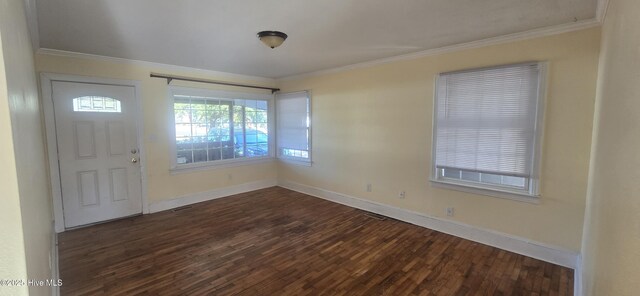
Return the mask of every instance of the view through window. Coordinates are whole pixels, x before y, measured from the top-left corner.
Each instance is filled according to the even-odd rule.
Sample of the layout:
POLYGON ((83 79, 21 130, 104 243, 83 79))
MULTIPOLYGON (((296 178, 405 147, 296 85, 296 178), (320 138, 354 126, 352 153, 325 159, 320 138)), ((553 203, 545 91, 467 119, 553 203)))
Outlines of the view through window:
POLYGON ((232 99, 174 94, 175 137, 176 145, 176 161, 178 165, 236 159, 242 159, 269 156, 269 151, 268 100, 232 99))

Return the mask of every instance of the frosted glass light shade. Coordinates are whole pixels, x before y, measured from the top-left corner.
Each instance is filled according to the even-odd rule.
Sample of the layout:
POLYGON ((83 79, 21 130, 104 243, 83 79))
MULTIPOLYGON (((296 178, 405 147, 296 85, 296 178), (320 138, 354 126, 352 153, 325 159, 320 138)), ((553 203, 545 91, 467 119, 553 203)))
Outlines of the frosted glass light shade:
POLYGON ((258 38, 266 45, 272 49, 279 46, 286 40, 287 36, 286 34, 278 31, 262 31, 257 34, 258 38))

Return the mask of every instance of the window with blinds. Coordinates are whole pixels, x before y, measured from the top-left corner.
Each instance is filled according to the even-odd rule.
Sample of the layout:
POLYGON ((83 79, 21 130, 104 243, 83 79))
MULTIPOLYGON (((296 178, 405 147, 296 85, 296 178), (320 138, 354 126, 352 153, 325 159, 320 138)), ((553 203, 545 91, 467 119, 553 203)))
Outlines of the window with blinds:
POLYGON ((277 116, 276 123, 277 154, 279 158, 300 161, 306 163, 310 163, 310 154, 311 150, 310 143, 310 96, 308 91, 302 91, 304 92, 286 93, 277 95, 276 102, 276 112, 277 116))
POLYGON ((543 63, 528 63, 523 64, 445 73, 438 76, 436 89, 434 131, 434 172, 435 180, 453 184, 503 191, 533 196, 537 195, 537 185, 536 166, 539 153, 539 140, 541 111, 541 88, 543 63))

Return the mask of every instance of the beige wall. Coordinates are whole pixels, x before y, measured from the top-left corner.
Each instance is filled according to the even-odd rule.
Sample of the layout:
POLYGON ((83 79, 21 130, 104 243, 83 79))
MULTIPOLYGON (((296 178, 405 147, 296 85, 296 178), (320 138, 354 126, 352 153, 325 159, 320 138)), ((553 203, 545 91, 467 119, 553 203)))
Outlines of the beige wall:
POLYGON ((640 287, 640 134, 640 0, 611 0, 603 29, 602 46, 598 84, 593 150, 583 246, 584 295, 638 295, 640 287))
POLYGON ((580 250, 588 171, 600 36, 599 27, 575 32, 396 62, 343 72, 293 80, 282 81, 279 86, 285 91, 312 90, 312 117, 313 167, 307 167, 285 164, 279 165, 279 175, 281 179, 295 182, 444 218, 445 207, 456 207, 453 220, 576 251, 580 250), (540 205, 466 193, 435 187, 428 182, 431 168, 431 129, 434 79, 439 72, 528 61, 549 61, 548 94, 546 100, 540 205), (364 190, 368 181, 372 184, 373 190, 370 194, 364 190), (406 199, 396 198, 400 190, 406 190, 406 199))
MULTIPOLYGON (((36 67, 38 72, 58 73, 140 81, 141 85, 144 133, 144 146, 146 150, 146 167, 148 182, 148 194, 150 203, 171 199, 178 197, 256 181, 277 179, 277 169, 273 161, 266 163, 219 169, 210 169, 186 173, 170 174, 170 169, 172 161, 170 150, 170 142, 174 136, 170 131, 171 106, 168 102, 168 88, 165 79, 149 78, 150 72, 155 72, 174 75, 229 81, 269 86, 273 86, 275 82, 269 79, 254 79, 193 69, 179 68, 169 68, 149 63, 118 62, 111 59, 105 60, 58 56, 54 55, 36 54, 36 67)), ((246 92, 252 91, 247 89, 209 86, 205 84, 185 83, 174 81, 172 85, 246 92)))
MULTIPOLYGON (((52 219, 48 185, 40 107, 32 51, 23 4, 22 0, 0 0, 0 32, 2 40, 2 87, 0 87, 0 138, 2 142, 0 153, 1 168, 0 183, 3 204, 0 208, 2 245, 0 279, 39 279, 43 280, 51 278, 50 261, 52 237, 52 219)), ((13 295, 26 294, 26 287, 12 289, 0 286, 0 294, 13 295)), ((29 295, 48 295, 51 291, 51 287, 29 287, 29 295)))

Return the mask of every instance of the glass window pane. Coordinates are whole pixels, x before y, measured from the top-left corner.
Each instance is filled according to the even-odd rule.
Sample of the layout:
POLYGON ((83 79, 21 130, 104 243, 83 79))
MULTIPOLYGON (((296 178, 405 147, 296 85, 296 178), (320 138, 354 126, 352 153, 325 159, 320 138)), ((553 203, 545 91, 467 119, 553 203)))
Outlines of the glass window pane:
POLYGON ((206 110, 211 111, 219 111, 220 109, 219 105, 220 105, 218 100, 207 100, 206 103, 206 110))
POLYGON ((257 102, 256 106, 257 110, 266 110, 264 111, 268 110, 268 105, 267 101, 257 101, 257 102))
POLYGON ((189 137, 192 135, 191 128, 191 124, 185 124, 177 123, 175 126, 176 138, 181 137, 189 137))
POLYGON ((257 101, 255 100, 245 100, 245 106, 253 111, 257 108, 257 101))
POLYGON ((175 110, 174 116, 176 125, 178 123, 191 123, 191 118, 190 113, 189 111, 181 110, 175 110))
POLYGON ((238 125, 242 126, 244 123, 244 107, 240 106, 233 106, 233 119, 234 125, 238 125))
POLYGON ((206 136, 208 133, 208 125, 204 124, 196 124, 192 125, 192 130, 193 136, 206 136))
POLYGON ((268 146, 268 144, 264 143, 266 144, 259 144, 258 143, 257 148, 259 152, 259 153, 256 154, 259 156, 267 156, 269 151, 268 146))
POLYGON ((179 164, 186 163, 218 160, 268 155, 268 116, 267 111, 268 105, 267 101, 236 99, 222 99, 213 97, 174 95, 174 112, 176 135, 176 144, 179 164))
POLYGON ((262 132, 258 132, 257 135, 256 139, 256 143, 260 144, 264 144, 268 143, 268 135, 262 132))
POLYGON ((218 141, 209 141, 207 144, 207 148, 221 148, 223 146, 222 142, 218 141))
POLYGON ((208 159, 209 161, 220 160, 221 158, 221 149, 209 149, 208 152, 208 159))
POLYGON ((460 178, 460 170, 456 169, 445 168, 444 170, 443 168, 443 176, 447 178, 461 179, 460 178))
POLYGON ((92 108, 98 110, 104 109, 104 99, 101 97, 92 97, 92 108))
POLYGON ((207 156, 207 150, 194 150, 193 153, 193 162, 202 162, 207 161, 208 157, 207 156))
POLYGON ((221 150, 222 152, 222 159, 231 159, 235 158, 235 148, 233 147, 226 147, 221 150))
MULTIPOLYGON (((77 98, 75 99, 79 101, 79 109, 87 110, 92 108, 91 99, 90 97, 83 97, 81 98, 77 98)), ((76 111, 75 109, 74 111, 76 111)))
POLYGON ((187 100, 186 102, 175 102, 174 105, 174 110, 190 110, 190 104, 187 100))
POLYGON ((504 185, 507 185, 517 187, 524 188, 525 186, 526 181, 525 178, 521 177, 503 176, 503 180, 502 181, 504 185))
POLYGON ((256 112, 253 113, 255 113, 254 118, 254 123, 266 123, 267 121, 267 111, 260 111, 256 112))
POLYGON ((489 183, 494 184, 501 184, 502 182, 502 176, 499 175, 482 173, 481 176, 481 182, 489 183))
POLYGON ((253 133, 251 135, 248 131, 247 134, 245 136, 245 140, 247 145, 252 145, 257 144, 257 134, 253 133))
POLYGON ((256 129, 256 124, 255 126, 256 120, 256 112, 246 111, 245 114, 245 120, 246 128, 249 129, 256 129))
POLYGON ((177 164, 182 164, 191 163, 192 161, 192 151, 190 150, 188 151, 178 151, 177 156, 177 164))
POLYGON ((267 155, 267 151, 268 152, 265 146, 264 145, 248 144, 246 145, 247 157, 263 156, 267 155))
POLYGON ((74 112, 102 112, 121 113, 121 102, 115 99, 107 97, 95 96, 82 96, 84 97, 73 98, 73 108, 74 112))
POLYGON ((231 123, 230 115, 228 111, 229 110, 221 110, 223 111, 218 111, 212 118, 212 122, 215 122, 215 125, 222 127, 229 127, 231 123))
POLYGON ((192 137, 192 141, 193 149, 207 149, 208 144, 207 137, 205 136, 202 136, 198 137, 192 137))
POLYGON ((258 123, 260 124, 256 124, 256 130, 263 133, 268 134, 268 124, 266 123, 258 123))
POLYGON ((235 146, 234 149, 235 158, 240 158, 244 157, 244 148, 242 147, 235 146))
POLYGON ((476 172, 462 171, 461 179, 469 181, 480 182, 480 173, 476 172))
POLYGON ((177 150, 189 150, 193 149, 193 147, 192 142, 190 137, 179 137, 181 138, 176 138, 176 146, 177 150))

